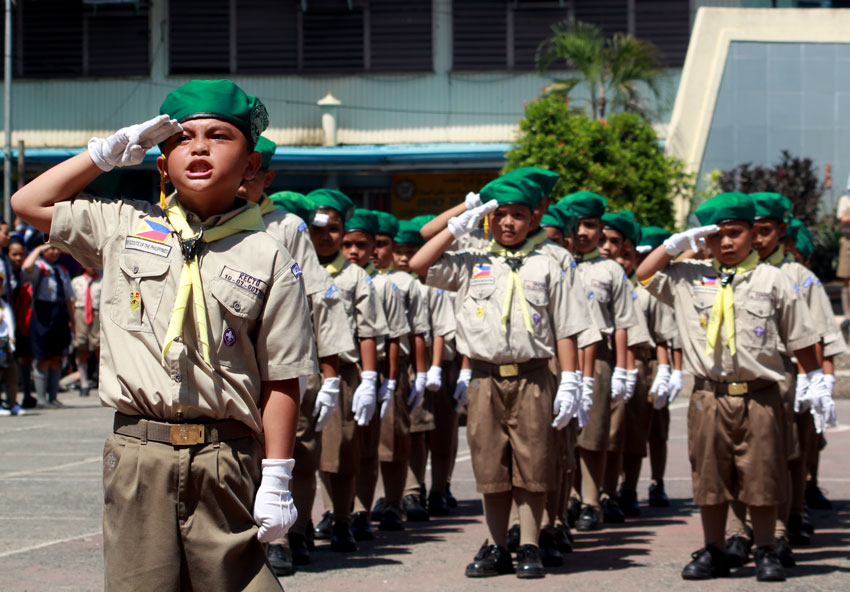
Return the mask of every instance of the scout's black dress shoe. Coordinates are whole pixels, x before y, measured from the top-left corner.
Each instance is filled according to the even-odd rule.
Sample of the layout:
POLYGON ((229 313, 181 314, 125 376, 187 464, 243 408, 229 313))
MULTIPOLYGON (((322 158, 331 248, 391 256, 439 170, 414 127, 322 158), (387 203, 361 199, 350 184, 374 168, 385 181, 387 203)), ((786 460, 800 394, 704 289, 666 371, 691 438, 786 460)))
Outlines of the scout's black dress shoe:
POLYGON ((450 488, 450 484, 447 484, 445 488, 445 494, 446 502, 449 508, 453 509, 458 507, 458 503, 456 499, 451 492, 450 488))
POLYGON ((505 547, 494 545, 489 545, 486 540, 475 557, 473 562, 466 567, 465 575, 472 578, 479 577, 489 577, 514 573, 514 568, 512 563, 510 554, 505 547))
POLYGON ((564 562, 563 556, 557 548, 553 534, 545 530, 541 530, 538 540, 538 546, 540 558, 544 567, 558 567, 563 566, 564 562))
POLYGON ((635 517, 640 515, 640 512, 637 495, 636 491, 622 489, 619 494, 617 501, 625 517, 635 517))
POLYGON ((825 497, 821 489, 812 481, 808 481, 805 490, 805 501, 809 509, 818 510, 832 510, 832 505, 829 499, 825 497))
POLYGON ((662 479, 651 483, 649 487, 649 503, 650 507, 669 507, 670 504, 669 499, 664 490, 664 485, 662 479))
POLYGON ((775 542, 775 547, 776 553, 783 567, 788 568, 797 566, 789 541, 784 537, 776 537, 775 542))
POLYGON ((436 491, 432 490, 429 494, 428 499, 428 512, 430 516, 447 516, 449 513, 449 508, 445 496, 436 491))
POLYGON ((797 546, 802 545, 808 545, 811 543, 810 534, 804 529, 802 516, 799 514, 794 514, 789 517, 787 526, 788 542, 793 545, 797 546))
POLYGON ((382 531, 391 531, 396 532, 404 530, 404 526, 401 509, 395 504, 386 504, 378 529, 382 531))
POLYGON ((310 563, 310 554, 306 542, 305 537, 299 534, 290 532, 288 535, 289 545, 292 563, 294 565, 306 565, 310 563))
POLYGON ((785 573, 779 558, 775 550, 769 547, 759 547, 754 551, 754 556, 756 567, 756 577, 757 581, 786 581, 785 573))
POLYGON ((601 505, 603 517, 603 521, 606 523, 613 523, 617 524, 625 522, 625 516, 623 511, 618 504, 615 499, 610 497, 601 500, 601 505))
POLYGON ((333 522, 333 513, 330 511, 326 511, 319 522, 313 530, 314 535, 314 539, 321 540, 326 540, 331 539, 333 522))
POLYGON ((568 523, 571 527, 575 527, 582 510, 582 503, 580 499, 575 497, 570 497, 567 513, 568 523))
POLYGON ((331 537, 331 550, 335 552, 353 552, 357 550, 357 546, 348 524, 341 522, 335 522, 333 526, 333 533, 331 537))
POLYGON ((520 546, 517 552, 517 563, 516 574, 518 578, 525 579, 535 579, 545 577, 545 572, 542 561, 540 551, 537 546, 528 544, 520 546))
POLYGON ((509 529, 508 534, 506 546, 508 550, 512 553, 516 553, 519 547, 520 536, 521 532, 519 524, 515 524, 509 529))
POLYGON ((288 550, 284 545, 278 544, 270 544, 268 550, 268 556, 269 562, 276 576, 280 577, 285 576, 294 575, 293 561, 289 555, 288 550))
POLYGON ((576 521, 576 530, 581 531, 591 531, 600 529, 602 525, 601 512, 600 510, 591 506, 587 505, 582 507, 581 513, 576 521))
POLYGON ((573 550, 573 538, 569 528, 568 524, 558 523, 555 527, 555 534, 554 536, 556 548, 562 553, 571 553, 573 550))
POLYGON ((402 501, 402 507, 406 516, 408 521, 414 522, 429 521, 429 514, 422 505, 420 496, 415 494, 407 494, 402 501))
POLYGON ((379 522, 386 507, 386 501, 384 497, 379 497, 375 503, 371 511, 371 521, 375 522, 379 522))
POLYGON ((742 536, 734 535, 727 539, 726 544, 726 553, 728 566, 736 568, 744 565, 748 562, 751 546, 751 542, 742 536))
POLYGON ((715 546, 710 545, 692 553, 692 561, 686 565, 682 572, 682 578, 688 580, 702 580, 729 576, 729 567, 726 554, 715 546))
POLYGON ((374 534, 372 530, 369 515, 366 511, 359 511, 352 515, 351 524, 351 531, 352 535, 356 541, 370 541, 374 539, 374 534))

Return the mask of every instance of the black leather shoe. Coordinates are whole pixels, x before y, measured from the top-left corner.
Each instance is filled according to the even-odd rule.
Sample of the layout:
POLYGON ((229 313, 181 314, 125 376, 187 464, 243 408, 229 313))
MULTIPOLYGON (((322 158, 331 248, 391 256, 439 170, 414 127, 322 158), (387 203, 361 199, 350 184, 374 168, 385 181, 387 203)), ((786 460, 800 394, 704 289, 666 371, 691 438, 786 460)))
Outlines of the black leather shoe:
POLYGON ((407 494, 402 501, 402 507, 408 521, 414 522, 429 521, 429 515, 421 503, 420 496, 415 494, 407 494))
POLYGON ((404 530, 404 526, 401 509, 395 504, 386 504, 378 529, 382 531, 390 531, 395 532, 404 530))
POLYGON ((805 490, 805 500, 809 509, 818 510, 832 510, 832 505, 830 500, 825 497, 821 489, 812 481, 808 481, 805 490))
POLYGON ((290 532, 287 536, 288 536, 292 565, 306 565, 310 563, 310 554, 306 542, 305 537, 299 534, 290 532))
POLYGON ((542 561, 540 550, 534 545, 527 544, 520 546, 517 552, 517 563, 516 574, 518 578, 525 579, 537 579, 545 577, 545 572, 542 561))
POLYGON ((815 531, 809 515, 808 511, 804 509, 801 515, 801 529, 806 532, 810 535, 813 535, 815 531))
POLYGON ((556 549, 562 553, 571 553, 573 550, 573 541, 571 532, 567 524, 560 523, 555 526, 555 534, 554 536, 556 549))
POLYGON ((640 515, 640 511, 636 491, 622 489, 618 496, 617 502, 621 509, 625 517, 635 517, 640 515))
POLYGON ((366 511, 360 511, 352 515, 351 522, 351 534, 356 541, 369 541, 374 540, 374 536, 368 514, 366 511))
POLYGON ((749 555, 751 547, 751 542, 742 536, 734 535, 727 539, 726 544, 726 554, 729 567, 741 567, 747 563, 749 559, 749 555))
MULTIPOLYGON (((557 548, 553 534, 545 530, 541 530, 538 540, 538 546, 540 558, 543 566, 548 567, 558 567, 563 566, 564 562, 563 556, 557 548)), ((519 550, 518 557, 519 559, 519 550)))
POLYGON ((385 498, 381 497, 377 499, 372 509, 370 517, 372 522, 379 522, 385 509, 386 503, 385 498))
POLYGON ((568 507, 567 514, 568 523, 570 527, 575 527, 582 510, 582 503, 580 499, 575 497, 571 497, 569 503, 568 507))
POLYGON ((792 545, 809 545, 811 541, 809 533, 804 530, 803 525, 802 516, 798 514, 794 514, 789 517, 787 526, 788 542, 792 545))
POLYGON ((348 524, 340 522, 335 522, 333 526, 333 533, 331 537, 331 550, 335 552, 353 552, 357 550, 357 546, 348 524))
POLYGON ((313 535, 316 540, 326 540, 331 539, 333 522, 333 513, 330 511, 326 511, 322 516, 320 521, 313 530, 313 535))
POLYGON ((686 565, 682 572, 682 578, 688 580, 702 580, 729 576, 729 567, 725 552, 712 545, 710 545, 692 553, 692 561, 686 565))
POLYGON ((597 508, 588 505, 584 505, 581 510, 581 513, 576 521, 576 530, 581 531, 591 531, 600 529, 602 525, 601 511, 597 508))
POLYGON ((437 492, 432 490, 428 497, 428 512, 430 516, 447 516, 449 513, 449 508, 445 496, 437 492))
POLYGON ((305 544, 309 552, 315 551, 315 544, 314 540, 315 536, 315 532, 313 523, 311 518, 308 522, 307 526, 305 530, 305 544))
POLYGON ((278 544, 270 544, 268 550, 268 558, 275 575, 279 577, 293 575, 294 571, 293 562, 288 552, 289 551, 284 545, 278 544))
POLYGON ((612 523, 617 524, 625 522, 625 516, 623 511, 617 503, 615 499, 611 497, 608 497, 600 501, 603 515, 603 521, 606 523, 612 523))
POLYGON ((486 540, 475 557, 473 562, 466 567, 465 575, 472 578, 479 577, 489 577, 514 573, 514 569, 509 551, 504 547, 493 545, 489 545, 486 540))
POLYGON ((796 567, 796 562, 791 547, 788 541, 785 537, 776 537, 775 542, 775 547, 776 553, 783 567, 787 568, 796 567))
POLYGON ((659 480, 651 483, 649 487, 649 503, 650 507, 669 507, 670 504, 669 499, 665 492, 663 481, 659 480))
POLYGON ((451 492, 450 488, 450 484, 447 484, 445 488, 445 494, 446 502, 449 508, 453 509, 458 507, 458 502, 451 492))
POLYGON ((520 536, 521 532, 519 524, 515 524, 509 529, 508 534, 506 545, 507 549, 512 553, 516 553, 519 547, 520 536))
POLYGON ((779 558, 775 550, 769 547, 758 547, 754 553, 754 557, 756 568, 756 577, 757 581, 786 581, 785 573, 779 558))

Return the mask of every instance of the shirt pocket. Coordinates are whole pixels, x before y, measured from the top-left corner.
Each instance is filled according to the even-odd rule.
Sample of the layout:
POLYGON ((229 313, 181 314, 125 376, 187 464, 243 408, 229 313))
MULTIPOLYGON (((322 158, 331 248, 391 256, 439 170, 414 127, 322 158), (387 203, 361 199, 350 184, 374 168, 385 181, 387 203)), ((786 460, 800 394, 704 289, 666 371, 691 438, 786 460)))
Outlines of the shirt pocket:
POLYGON ((209 309, 208 314, 210 322, 211 337, 216 341, 216 345, 211 344, 211 348, 216 350, 215 363, 225 367, 245 367, 247 359, 254 359, 254 351, 252 333, 263 307, 263 299, 221 278, 213 278, 210 284, 210 292, 218 305, 215 311, 209 309))
POLYGON ((741 319, 736 319, 736 333, 737 347, 775 350, 777 343, 777 330, 774 316, 774 312, 771 300, 763 300, 747 299, 741 319))
POLYGON ((128 331, 151 332, 163 296, 165 283, 171 260, 135 254, 121 253, 119 261, 120 271, 117 275, 111 305, 110 317, 115 324, 128 331))
POLYGON ((525 297, 532 326, 537 334, 544 335, 552 333, 549 323, 549 315, 548 311, 549 303, 549 295, 547 287, 544 283, 525 280, 523 284, 523 292, 525 297))
POLYGON ((486 332, 486 327, 498 325, 501 314, 497 304, 493 302, 493 296, 496 288, 495 281, 471 284, 463 303, 463 314, 462 319, 469 331, 486 332))
POLYGON ((708 325, 715 298, 716 292, 695 292, 693 296, 694 315, 689 324, 689 338, 703 345, 703 350, 706 339, 708 325))

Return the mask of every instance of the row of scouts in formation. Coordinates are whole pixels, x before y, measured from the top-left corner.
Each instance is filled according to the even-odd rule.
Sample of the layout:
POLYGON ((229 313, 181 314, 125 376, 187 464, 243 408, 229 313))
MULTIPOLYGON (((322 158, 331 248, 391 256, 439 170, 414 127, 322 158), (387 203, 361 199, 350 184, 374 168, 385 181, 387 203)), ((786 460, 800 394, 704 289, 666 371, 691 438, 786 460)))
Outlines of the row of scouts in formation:
POLYGON ((157 118, 90 141, 87 151, 45 172, 12 196, 16 212, 85 265, 103 269, 100 397, 116 414, 104 451, 104 544, 106 589, 280 589, 275 571, 308 562, 313 532, 342 553, 373 537, 372 516, 382 530, 400 530, 409 521, 449 512, 459 410, 467 406, 467 432, 474 474, 490 536, 466 569, 466 576, 539 578, 570 549, 569 523, 588 531, 637 512, 637 484, 648 441, 652 452, 651 504, 666 505, 663 481, 670 403, 683 388, 683 370, 696 378, 688 414, 689 457, 706 540, 681 575, 688 580, 724 576, 754 548, 758 580, 784 580, 783 566, 793 561, 787 537, 805 535, 803 489, 819 433, 835 420, 831 358, 845 348, 819 281, 793 258, 805 230, 785 222, 790 203, 778 194, 723 194, 706 201, 695 213, 702 227, 675 234, 637 224, 630 212, 606 212, 606 198, 584 190, 551 202, 558 175, 533 166, 508 172, 440 216, 400 221, 385 213, 359 209, 337 189, 267 195, 274 144, 260 137, 269 120, 263 103, 228 81, 193 81, 168 94, 157 118), (79 193, 104 170, 141 163, 147 150, 158 144, 162 189, 159 204, 81 197, 79 193), (310 522, 319 473, 327 514, 314 530, 310 522), (425 489, 428 453, 432 466, 430 490, 425 489), (735 530, 726 545, 727 514, 735 530), (372 507, 379 480, 384 496, 372 507))

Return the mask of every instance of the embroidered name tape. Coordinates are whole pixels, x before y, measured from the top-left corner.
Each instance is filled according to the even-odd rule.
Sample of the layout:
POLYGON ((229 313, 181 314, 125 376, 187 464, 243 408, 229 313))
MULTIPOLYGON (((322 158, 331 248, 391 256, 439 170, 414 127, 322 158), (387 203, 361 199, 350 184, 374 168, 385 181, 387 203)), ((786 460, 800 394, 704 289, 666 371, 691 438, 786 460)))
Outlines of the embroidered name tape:
POLYGON ((220 277, 253 294, 261 298, 265 297, 268 287, 267 283, 246 273, 236 270, 225 265, 220 274, 220 277))

